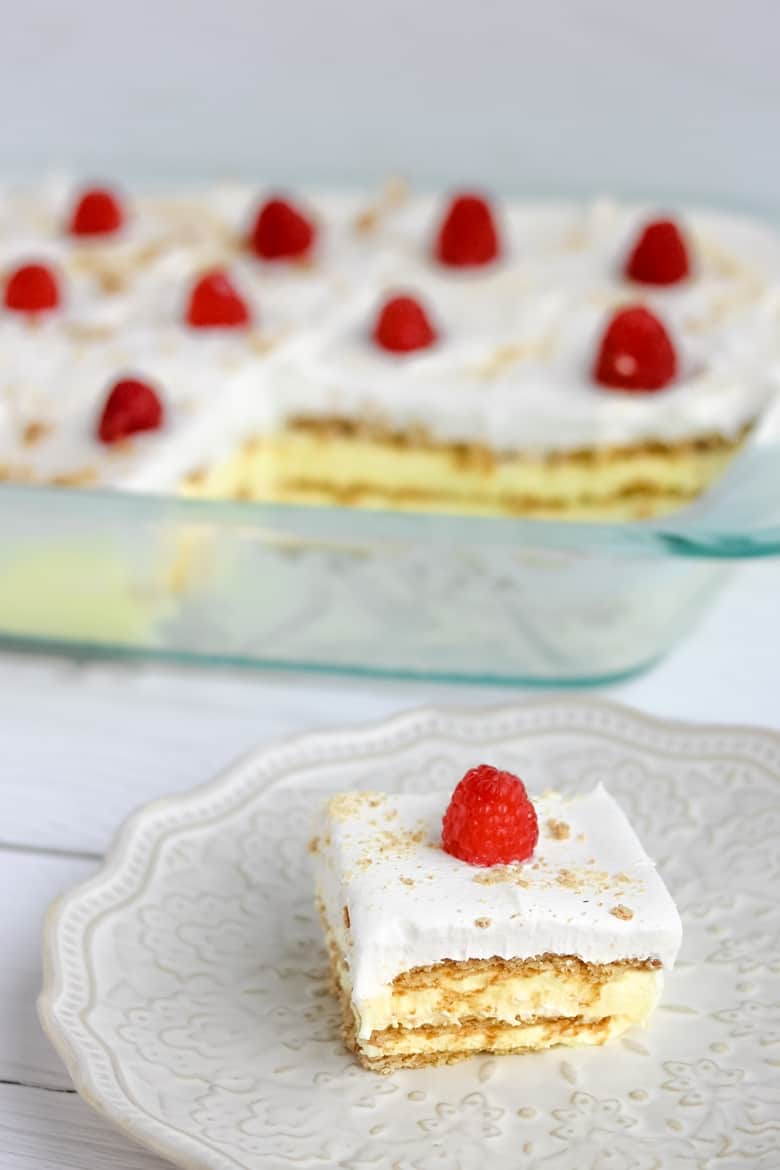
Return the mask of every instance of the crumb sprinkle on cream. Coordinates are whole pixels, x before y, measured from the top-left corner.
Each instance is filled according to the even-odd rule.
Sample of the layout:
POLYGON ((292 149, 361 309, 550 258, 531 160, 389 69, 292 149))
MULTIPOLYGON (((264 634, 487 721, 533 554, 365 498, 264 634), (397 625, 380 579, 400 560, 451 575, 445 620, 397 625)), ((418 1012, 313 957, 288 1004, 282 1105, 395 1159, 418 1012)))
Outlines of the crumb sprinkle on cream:
POLYGON ((616 918, 625 921, 633 919, 635 913, 630 908, 622 904, 617 904, 610 909, 609 913, 616 918))

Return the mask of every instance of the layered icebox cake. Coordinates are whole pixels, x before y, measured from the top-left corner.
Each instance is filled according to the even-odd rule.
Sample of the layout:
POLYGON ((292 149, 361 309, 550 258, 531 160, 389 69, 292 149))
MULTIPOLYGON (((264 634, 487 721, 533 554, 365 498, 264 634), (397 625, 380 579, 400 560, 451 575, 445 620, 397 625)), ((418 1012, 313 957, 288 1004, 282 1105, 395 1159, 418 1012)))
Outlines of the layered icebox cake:
POLYGON ((661 992, 664 973, 672 968, 681 943, 681 922, 671 897, 620 808, 601 785, 588 795, 568 798, 553 792, 529 799, 519 779, 483 764, 467 773, 454 792, 408 795, 350 792, 329 800, 313 841, 317 897, 328 948, 334 989, 342 1006, 344 1041, 365 1067, 378 1071, 456 1061, 477 1053, 515 1053, 561 1045, 598 1045, 649 1019, 661 992))
POLYGON ((280 196, 228 185, 197 194, 143 197, 56 181, 32 191, 0 193, 0 478, 22 482, 90 486, 224 498, 552 517, 629 518, 658 514, 690 501, 719 474, 777 387, 780 352, 780 239, 768 227, 738 216, 689 209, 670 217, 656 209, 604 200, 585 204, 505 201, 466 191, 446 198, 415 194, 396 182, 375 197, 360 194, 280 196))

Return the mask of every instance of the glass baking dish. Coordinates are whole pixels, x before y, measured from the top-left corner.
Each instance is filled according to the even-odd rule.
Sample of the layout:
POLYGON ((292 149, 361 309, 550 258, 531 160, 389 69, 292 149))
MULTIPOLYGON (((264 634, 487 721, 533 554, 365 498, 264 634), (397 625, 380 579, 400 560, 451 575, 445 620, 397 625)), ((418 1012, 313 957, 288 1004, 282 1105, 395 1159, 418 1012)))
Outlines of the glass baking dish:
POLYGON ((0 638, 8 644, 175 657, 210 662, 524 684, 585 684, 617 679, 649 666, 683 636, 741 559, 780 554, 780 440, 749 444, 720 483, 698 504, 659 521, 607 524, 472 517, 167 498, 106 491, 5 485, 0 489, 0 638))

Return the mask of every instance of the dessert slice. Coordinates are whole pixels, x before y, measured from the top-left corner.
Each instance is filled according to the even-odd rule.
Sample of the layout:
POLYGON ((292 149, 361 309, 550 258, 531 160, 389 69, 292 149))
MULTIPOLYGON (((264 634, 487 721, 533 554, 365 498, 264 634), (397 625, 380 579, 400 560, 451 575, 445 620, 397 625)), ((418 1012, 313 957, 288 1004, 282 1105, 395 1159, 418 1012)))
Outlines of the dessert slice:
POLYGON ((681 942, 681 924, 674 903, 621 810, 602 786, 579 798, 547 793, 531 802, 517 777, 484 765, 469 771, 452 794, 405 795, 352 792, 330 799, 314 842, 317 895, 329 951, 334 988, 341 1001, 345 1042, 365 1067, 378 1071, 456 1061, 478 1052, 509 1053, 560 1045, 600 1045, 633 1025, 646 1023, 659 997, 664 970, 672 967, 681 942))

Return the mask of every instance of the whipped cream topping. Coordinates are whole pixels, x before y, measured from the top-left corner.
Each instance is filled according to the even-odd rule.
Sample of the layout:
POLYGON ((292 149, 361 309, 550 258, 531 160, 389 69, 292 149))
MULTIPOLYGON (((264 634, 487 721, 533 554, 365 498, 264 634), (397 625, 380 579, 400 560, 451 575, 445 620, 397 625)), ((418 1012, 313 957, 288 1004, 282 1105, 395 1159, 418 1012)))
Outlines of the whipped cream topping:
POLYGON ((690 236, 695 269, 691 280, 665 288, 632 285, 621 277, 625 253, 652 210, 601 202, 587 206, 540 204, 512 205, 505 210, 506 256, 487 270, 455 271, 432 265, 423 246, 438 205, 422 198, 399 214, 397 223, 386 225, 388 262, 381 275, 387 288, 413 291, 428 308, 442 337, 439 346, 396 359, 371 345, 365 329, 377 299, 374 288, 350 304, 338 328, 329 329, 286 376, 284 397, 288 413, 376 418, 399 430, 423 426, 438 440, 482 442, 497 450, 546 452, 651 441, 674 442, 714 433, 732 438, 760 412, 780 383, 780 236, 737 217, 694 211, 680 217, 690 236), (615 392, 596 385, 591 375, 600 338, 610 316, 622 305, 643 302, 666 324, 680 357, 680 376, 674 385, 656 393, 615 392))
POLYGON ((174 489, 185 474, 228 455, 236 442, 275 426, 278 411, 273 399, 275 365, 282 350, 291 359, 298 345, 368 277, 375 257, 361 248, 352 224, 364 199, 316 196, 306 203, 326 229, 312 265, 260 262, 247 252, 243 242, 259 193, 243 186, 216 188, 197 196, 128 198, 129 223, 116 237, 71 238, 64 231, 73 188, 60 180, 34 192, 0 194, 0 273, 33 259, 52 265, 60 275, 63 292, 62 310, 31 318, 0 308, 0 476, 46 482, 59 478, 153 491, 174 489), (111 447, 96 439, 96 424, 111 384, 126 375, 137 375, 155 385, 166 406, 166 426, 111 447), (251 308, 254 326, 235 330, 193 329, 183 321, 188 294, 198 276, 213 267, 225 267, 251 308))
POLYGON ((329 801, 317 830, 316 883, 329 925, 349 965, 356 1008, 380 995, 400 972, 449 960, 529 958, 545 954, 574 955, 589 963, 608 963, 626 959, 658 960, 666 970, 672 968, 681 943, 682 927, 675 905, 621 809, 601 785, 587 796, 568 798, 552 793, 533 798, 540 824, 540 838, 533 856, 524 863, 506 867, 476 868, 445 853, 440 847, 442 818, 451 794, 401 795, 349 793, 329 801))
POLYGON ((375 419, 396 430, 422 426, 435 440, 486 443, 499 450, 551 451, 652 440, 677 441, 715 432, 731 438, 763 409, 780 379, 780 236, 756 222, 715 212, 686 212, 679 218, 690 235, 695 272, 691 281, 665 289, 630 286, 621 276, 622 260, 636 233, 655 210, 603 201, 588 205, 497 203, 505 250, 497 264, 473 272, 440 267, 430 257, 430 244, 444 201, 423 196, 373 201, 362 195, 316 195, 301 199, 320 224, 317 251, 308 264, 264 263, 248 254, 242 243, 260 192, 244 186, 221 186, 196 195, 127 198, 129 224, 115 237, 73 239, 63 230, 76 188, 59 178, 32 191, 0 193, 0 271, 34 258, 53 264, 63 276, 64 307, 33 320, 0 308, 0 470, 6 477, 42 481, 61 479, 148 490, 172 490, 186 473, 220 460, 243 438, 268 432, 298 415, 375 419), (620 304, 643 301, 666 322, 681 356, 682 376, 672 387, 651 395, 606 391, 590 379, 596 346, 607 319, 620 304), (95 439, 95 424, 110 383, 131 372, 156 383, 167 406, 166 428, 108 448, 95 439), (223 265, 251 306, 255 324, 247 331, 194 331, 181 320, 188 291, 199 273, 223 265), (370 340, 378 304, 393 290, 409 290, 424 301, 441 335, 436 347, 405 356, 385 353, 370 340))

